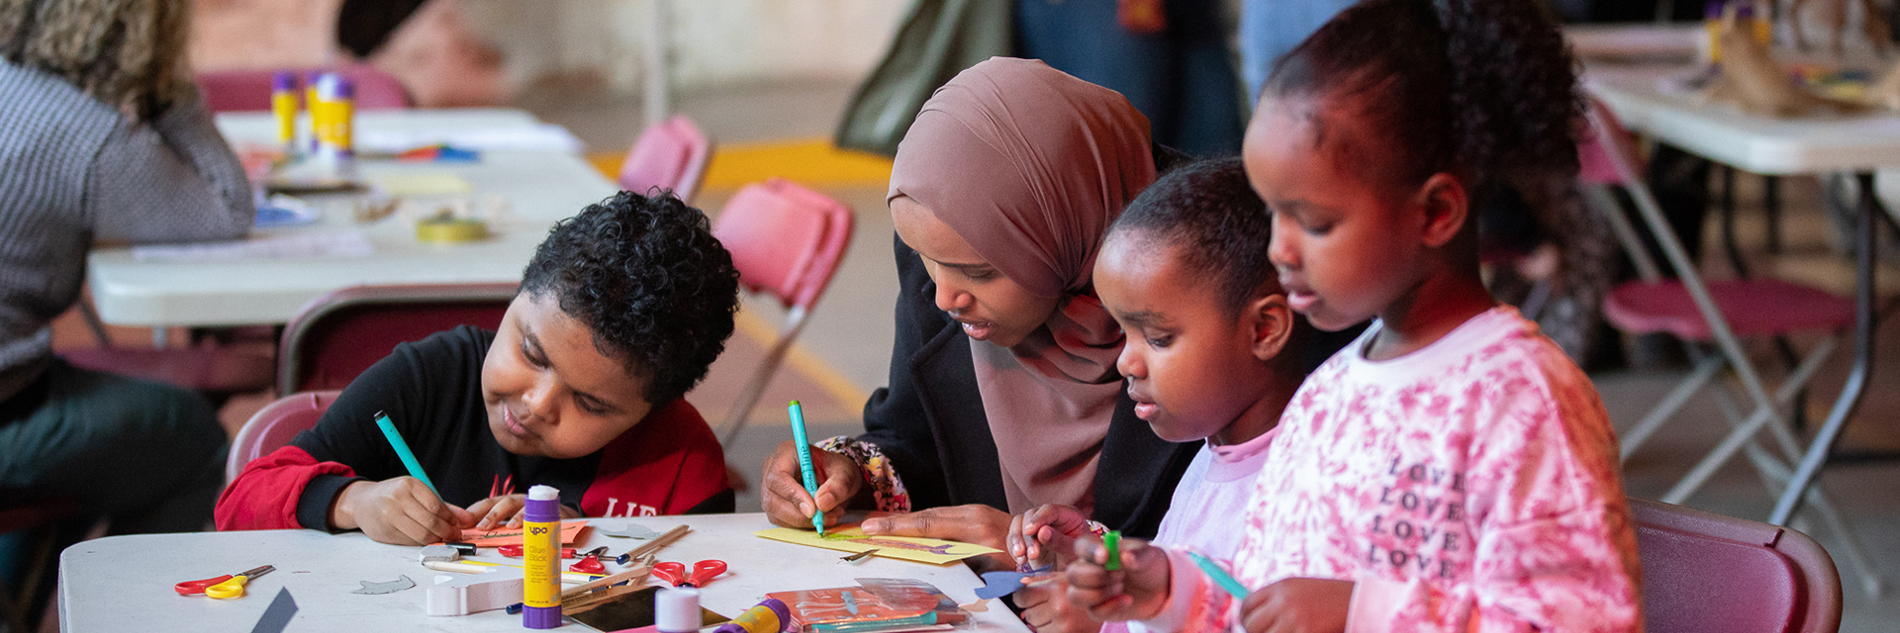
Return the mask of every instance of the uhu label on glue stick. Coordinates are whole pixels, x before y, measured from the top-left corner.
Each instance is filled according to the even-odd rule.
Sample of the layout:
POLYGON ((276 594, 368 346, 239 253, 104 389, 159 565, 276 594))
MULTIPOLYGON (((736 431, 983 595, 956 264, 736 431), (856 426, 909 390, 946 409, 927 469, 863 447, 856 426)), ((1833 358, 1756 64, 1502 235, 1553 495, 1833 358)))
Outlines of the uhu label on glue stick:
POLYGON ((527 628, 546 629, 560 626, 562 619, 560 600, 560 537, 559 494, 556 488, 536 484, 529 491, 525 509, 523 545, 524 565, 523 625, 527 628))

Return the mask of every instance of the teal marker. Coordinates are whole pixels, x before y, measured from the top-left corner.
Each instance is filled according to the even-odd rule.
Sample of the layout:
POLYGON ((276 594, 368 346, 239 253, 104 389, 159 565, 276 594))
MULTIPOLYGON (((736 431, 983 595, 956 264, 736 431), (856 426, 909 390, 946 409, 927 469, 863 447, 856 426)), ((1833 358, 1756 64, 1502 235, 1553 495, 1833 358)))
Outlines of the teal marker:
POLYGON ((789 403, 788 409, 795 442, 797 446, 804 485, 811 497, 815 513, 812 520, 814 526, 820 536, 824 536, 824 523, 822 509, 817 506, 817 483, 801 407, 798 401, 794 400, 789 403))
POLYGON ((421 481, 440 497, 439 493, 408 446, 386 414, 379 410, 375 415, 375 421, 408 471, 410 475, 421 481))
POLYGON ((1245 599, 1248 593, 1246 587, 1211 560, 1197 552, 1189 552, 1189 556, 1202 571, 1224 590, 1236 599, 1245 599))

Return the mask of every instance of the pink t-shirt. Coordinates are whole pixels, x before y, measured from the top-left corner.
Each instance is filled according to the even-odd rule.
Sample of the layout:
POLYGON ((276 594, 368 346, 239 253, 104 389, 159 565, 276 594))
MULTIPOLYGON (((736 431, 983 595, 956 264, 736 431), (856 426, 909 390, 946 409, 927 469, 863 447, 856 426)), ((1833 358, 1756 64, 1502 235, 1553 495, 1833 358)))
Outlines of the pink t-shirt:
MULTIPOLYGON (((1235 567, 1238 580, 1254 590, 1294 577, 1355 580, 1349 631, 1638 631, 1641 627, 1638 558, 1630 513, 1618 479, 1613 431, 1591 382, 1555 345, 1509 307, 1499 307, 1476 316, 1432 344, 1397 359, 1370 362, 1362 351, 1380 329, 1375 326, 1308 377, 1281 418, 1273 449, 1259 473, 1235 567)), ((1226 604, 1226 621, 1232 621, 1238 606, 1203 581, 1173 593, 1170 598, 1226 604)), ((1188 617, 1180 629, 1196 630, 1196 621, 1188 617)))

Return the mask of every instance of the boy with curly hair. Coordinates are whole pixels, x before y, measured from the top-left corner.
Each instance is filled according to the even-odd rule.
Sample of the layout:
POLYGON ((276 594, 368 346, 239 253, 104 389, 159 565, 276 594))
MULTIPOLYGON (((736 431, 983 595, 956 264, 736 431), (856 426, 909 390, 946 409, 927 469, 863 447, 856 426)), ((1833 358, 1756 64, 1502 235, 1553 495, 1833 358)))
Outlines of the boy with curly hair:
POLYGON ((564 517, 729 512, 735 508, 721 449, 709 427, 682 395, 702 379, 734 329, 738 276, 729 254, 711 234, 706 216, 673 197, 622 192, 558 224, 537 250, 497 332, 462 326, 401 346, 350 384, 312 429, 299 434, 289 445, 250 463, 223 493, 216 510, 218 529, 359 529, 380 543, 419 544, 456 539, 461 531, 519 523, 525 495, 509 493, 538 483, 557 487, 564 517), (389 415, 441 495, 408 473, 373 420, 379 411, 389 415))

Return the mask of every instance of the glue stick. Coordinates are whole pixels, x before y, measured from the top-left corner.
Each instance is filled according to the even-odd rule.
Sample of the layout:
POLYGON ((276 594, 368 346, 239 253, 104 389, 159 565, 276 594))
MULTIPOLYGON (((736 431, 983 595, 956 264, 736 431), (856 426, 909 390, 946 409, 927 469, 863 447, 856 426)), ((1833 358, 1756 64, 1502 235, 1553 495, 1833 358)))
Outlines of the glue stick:
POLYGON ((561 527, 559 512, 559 491, 551 486, 535 485, 529 491, 524 515, 525 531, 523 538, 524 567, 523 600, 523 624, 525 628, 544 629, 559 627, 562 621, 560 598, 559 543, 561 527))
POLYGON ((714 633, 780 633, 786 629, 791 621, 788 607, 781 601, 774 598, 768 598, 717 628, 714 633))
POLYGON ((655 595, 655 629, 661 633, 695 633, 702 627, 699 602, 700 594, 697 589, 688 587, 669 589, 662 589, 655 595))
POLYGON ((353 118, 353 87, 348 79, 337 73, 323 73, 317 80, 316 101, 311 104, 313 116, 313 132, 317 141, 317 161, 340 179, 353 179, 355 174, 352 132, 353 118))
POLYGON ((294 73, 281 71, 274 74, 272 80, 271 107, 277 125, 278 139, 288 153, 295 154, 296 120, 299 109, 299 103, 296 85, 297 81, 294 73))

